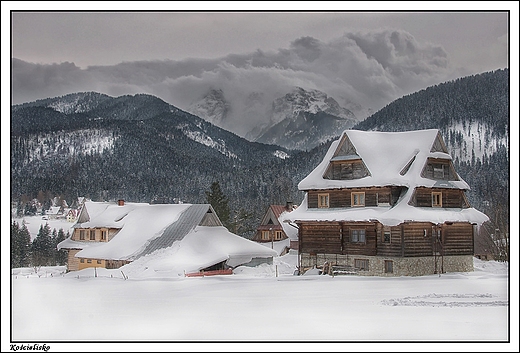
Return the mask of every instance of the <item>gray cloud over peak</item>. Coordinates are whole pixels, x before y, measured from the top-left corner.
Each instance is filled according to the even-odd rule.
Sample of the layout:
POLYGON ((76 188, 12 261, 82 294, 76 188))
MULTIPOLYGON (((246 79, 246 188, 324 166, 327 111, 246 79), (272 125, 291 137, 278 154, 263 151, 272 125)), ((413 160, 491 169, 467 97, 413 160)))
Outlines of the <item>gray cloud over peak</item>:
POLYGON ((230 103, 230 123, 235 125, 234 133, 243 134, 260 123, 273 100, 282 96, 296 86, 323 91, 334 98, 341 104, 349 101, 374 110, 378 110, 395 99, 423 88, 462 76, 450 67, 449 54, 439 45, 419 41, 406 31, 391 29, 360 32, 348 32, 338 38, 325 42, 309 36, 300 37, 292 41, 288 47, 270 51, 257 50, 246 54, 232 54, 216 59, 197 59, 125 62, 109 66, 92 66, 82 69, 69 62, 49 65, 37 64, 12 59, 13 104, 80 91, 95 91, 114 96, 125 94, 145 93, 154 95, 182 109, 187 109, 189 105, 201 98, 212 88, 222 90, 223 94, 230 103), (254 112, 249 103, 253 95, 255 99, 254 112))

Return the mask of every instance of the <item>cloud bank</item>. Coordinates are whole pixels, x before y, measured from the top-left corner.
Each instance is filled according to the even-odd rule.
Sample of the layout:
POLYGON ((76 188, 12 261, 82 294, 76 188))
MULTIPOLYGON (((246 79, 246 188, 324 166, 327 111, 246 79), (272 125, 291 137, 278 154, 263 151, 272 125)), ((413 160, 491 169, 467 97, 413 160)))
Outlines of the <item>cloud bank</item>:
MULTIPOLYGON (((257 50, 247 54, 232 54, 216 59, 187 59, 180 61, 145 61, 125 62, 110 66, 92 66, 82 69, 69 62, 49 65, 25 62, 17 59, 12 59, 12 74, 13 104, 82 91, 95 91, 113 96, 141 93, 152 94, 182 109, 186 109, 194 102, 200 99, 211 89, 221 89, 231 108, 230 123, 241 125, 233 130, 242 136, 262 121, 273 100, 284 95, 296 86, 323 91, 347 108, 356 104, 367 110, 376 111, 396 99, 424 88, 462 76, 463 72, 450 66, 449 54, 439 45, 418 41, 409 33, 401 30, 387 29, 385 30, 346 33, 340 37, 327 42, 308 36, 295 39, 289 47, 271 51, 257 50)), ((361 108, 357 114, 363 114, 361 108)))

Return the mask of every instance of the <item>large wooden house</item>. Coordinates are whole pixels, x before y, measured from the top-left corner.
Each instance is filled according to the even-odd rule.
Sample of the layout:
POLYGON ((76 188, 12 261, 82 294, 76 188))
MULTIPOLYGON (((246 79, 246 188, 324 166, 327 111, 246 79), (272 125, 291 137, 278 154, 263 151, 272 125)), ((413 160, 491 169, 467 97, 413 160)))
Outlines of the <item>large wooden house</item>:
POLYGON ((388 133, 346 130, 338 140, 332 143, 324 159, 297 187, 306 193, 301 207, 286 215, 284 221, 296 224, 298 228, 299 250, 299 270, 304 271, 315 266, 321 269, 325 263, 325 271, 342 270, 367 275, 397 276, 406 275, 420 275, 473 270, 474 238, 478 226, 488 220, 487 216, 470 206, 465 196, 469 186, 455 171, 451 157, 438 130, 430 130, 388 133))
MULTIPOLYGON (((231 233, 223 226, 210 204, 162 204, 128 203, 120 200, 116 202, 85 202, 70 237, 58 244, 58 249, 65 249, 68 253, 67 271, 81 270, 90 267, 100 267, 110 269, 118 268, 159 250, 170 248, 176 242, 189 248, 184 252, 192 253, 191 259, 185 261, 185 270, 194 271, 229 269, 241 265, 256 265, 264 262, 271 263, 275 252, 260 245, 231 233)), ((191 257, 183 255, 184 259, 191 257)))
POLYGON ((287 213, 291 212, 298 207, 291 202, 287 202, 286 205, 270 205, 263 216, 260 224, 257 228, 256 232, 252 239, 254 241, 264 244, 271 245, 271 247, 277 251, 278 255, 283 255, 291 249, 298 250, 298 236, 297 228, 281 221, 281 217, 287 213))

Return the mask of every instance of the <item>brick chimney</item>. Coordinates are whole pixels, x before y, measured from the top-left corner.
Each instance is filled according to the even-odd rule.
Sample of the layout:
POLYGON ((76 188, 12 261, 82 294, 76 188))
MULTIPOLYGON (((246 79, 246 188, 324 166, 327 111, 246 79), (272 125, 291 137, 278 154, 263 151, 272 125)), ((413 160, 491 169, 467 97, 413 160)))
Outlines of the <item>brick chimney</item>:
POLYGON ((119 199, 118 202, 118 206, 124 206, 125 202, 123 199, 119 199))

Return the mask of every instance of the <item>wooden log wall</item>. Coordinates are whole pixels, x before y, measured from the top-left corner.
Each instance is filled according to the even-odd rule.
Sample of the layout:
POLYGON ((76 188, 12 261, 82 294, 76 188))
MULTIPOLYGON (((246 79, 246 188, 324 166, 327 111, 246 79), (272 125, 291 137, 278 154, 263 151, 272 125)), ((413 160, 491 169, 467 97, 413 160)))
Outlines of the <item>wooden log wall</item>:
MULTIPOLYGON (((351 192, 365 192, 365 207, 375 207, 379 205, 377 204, 388 203, 393 206, 401 193, 401 187, 376 187, 372 188, 341 189, 319 190, 308 190, 308 208, 318 208, 318 194, 322 194, 329 193, 329 208, 351 208, 351 192)), ((431 204, 431 195, 430 197, 430 206, 431 204)))
POLYGON ((447 256, 452 255, 474 255, 474 248, 473 225, 469 223, 454 223, 452 224, 445 224, 442 226, 443 254, 447 256))
POLYGON ((340 224, 336 223, 311 222, 313 223, 303 223, 298 226, 300 227, 299 234, 299 251, 304 253, 315 254, 321 253, 334 254, 341 254, 340 224))
POLYGON ((432 238, 433 231, 432 230, 432 223, 426 222, 422 223, 416 222, 406 223, 401 225, 403 238, 402 244, 402 257, 433 256, 433 244, 434 238, 432 238))
POLYGON ((388 243, 384 242, 384 228, 382 224, 378 223, 377 226, 377 255, 384 256, 390 256, 394 257, 401 256, 402 252, 401 237, 401 227, 397 226, 390 227, 390 242, 388 243))
POLYGON ((445 224, 438 226, 428 222, 412 222, 390 227, 390 243, 384 242, 384 228, 379 222, 300 222, 299 227, 299 252, 313 255, 320 254, 331 254, 377 256, 406 257, 419 257, 434 256, 435 251, 445 256, 464 255, 474 255, 473 225, 469 223, 461 223, 445 224), (365 242, 351 242, 351 233, 352 229, 365 229, 365 242), (440 245, 436 245, 438 230, 441 232, 440 245))
POLYGON ((461 208, 465 206, 463 194, 464 191, 459 189, 445 189, 437 188, 433 189, 429 188, 421 188, 416 188, 415 195, 415 200, 414 204, 418 207, 432 207, 432 192, 442 192, 442 208, 461 208))

